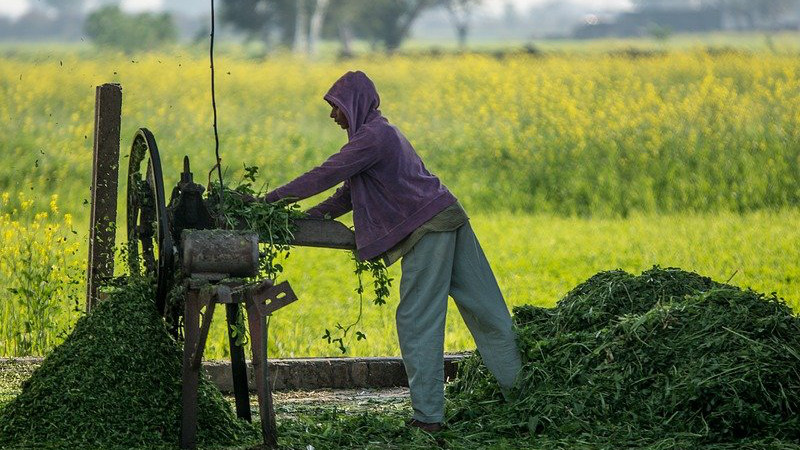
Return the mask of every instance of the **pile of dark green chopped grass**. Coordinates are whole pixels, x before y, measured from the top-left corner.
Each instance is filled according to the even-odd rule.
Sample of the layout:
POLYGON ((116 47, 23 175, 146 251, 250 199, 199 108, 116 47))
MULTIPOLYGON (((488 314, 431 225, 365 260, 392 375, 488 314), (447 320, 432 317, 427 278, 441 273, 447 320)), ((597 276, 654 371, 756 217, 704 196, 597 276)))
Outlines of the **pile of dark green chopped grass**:
POLYGON ((472 441, 485 443, 502 438, 515 438, 519 446, 552 443, 622 446, 682 446, 731 444, 783 445, 800 441, 800 321, 780 299, 716 282, 691 272, 657 267, 636 276, 621 271, 601 272, 569 292, 553 309, 524 306, 515 308, 514 317, 524 364, 513 399, 505 402, 477 353, 461 365, 457 381, 448 386, 449 423, 472 441))
MULTIPOLYGON (((168 333, 162 320, 155 312, 152 289, 145 282, 129 281, 96 307, 91 314, 81 318, 63 344, 56 348, 24 384, 20 394, 0 411, 0 447, 53 448, 141 448, 177 447, 180 427, 182 348, 168 333)), ((221 393, 207 379, 201 378, 199 390, 199 419, 198 442, 202 448, 257 442, 258 436, 252 425, 238 420, 221 393)))

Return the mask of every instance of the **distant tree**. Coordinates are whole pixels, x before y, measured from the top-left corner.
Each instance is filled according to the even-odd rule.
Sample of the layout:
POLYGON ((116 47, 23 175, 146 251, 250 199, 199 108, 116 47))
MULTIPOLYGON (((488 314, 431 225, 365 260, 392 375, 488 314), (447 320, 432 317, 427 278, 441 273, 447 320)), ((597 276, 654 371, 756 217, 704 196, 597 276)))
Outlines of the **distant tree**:
POLYGON ((778 22, 783 15, 793 7, 797 7, 800 2, 797 0, 754 0, 755 6, 759 15, 770 23, 774 25, 778 22))
POLYGON ((84 22, 84 0, 41 0, 39 1, 29 1, 30 8, 29 13, 22 17, 18 27, 27 31, 32 30, 23 23, 31 21, 35 23, 42 19, 53 23, 46 25, 44 32, 40 35, 56 40, 70 40, 77 39, 81 34, 84 22))
POLYGON ((684 8, 703 8, 711 6, 715 6, 721 1, 726 1, 724 0, 634 0, 633 3, 639 9, 661 9, 684 8))
POLYGON ((673 32, 672 28, 668 26, 664 26, 656 24, 652 24, 647 27, 647 33, 651 36, 658 41, 663 42, 667 41, 671 36, 673 32))
POLYGON ((453 24, 456 30, 458 44, 461 49, 465 48, 471 20, 475 7, 481 4, 483 0, 440 0, 440 4, 446 9, 453 24))
POLYGON ((747 23, 747 27, 752 29, 757 27, 759 20, 772 23, 777 22, 790 8, 800 5, 800 0, 634 0, 635 6, 640 9, 654 9, 674 7, 699 8, 713 7, 720 8, 733 15, 741 18, 747 23))
POLYGON ((503 5, 503 13, 502 15, 504 23, 509 26, 515 25, 519 20, 519 13, 515 5, 512 1, 506 0, 503 5))
POLYGON ((322 30, 329 4, 329 0, 317 0, 313 12, 310 17, 308 44, 308 54, 312 56, 316 55, 318 51, 318 44, 322 34, 322 30))
POLYGON ((308 14, 305 0, 296 0, 295 19, 294 35, 292 47, 294 52, 297 53, 304 52, 308 47, 308 14))
POLYGON ((0 26, 0 35, 11 37, 15 39, 40 39, 44 38, 53 39, 63 39, 64 36, 58 28, 59 23, 49 14, 42 8, 38 8, 34 7, 14 21, 8 20, 8 26, 0 26))
POLYGON ((356 35, 356 28, 355 24, 359 20, 361 5, 358 1, 352 0, 333 0, 327 12, 326 19, 323 23, 322 35, 332 39, 338 39, 340 43, 340 56, 346 58, 354 56, 352 43, 356 35))
POLYGON ((318 49, 318 43, 320 39, 323 25, 329 5, 329 0, 296 0, 295 25, 295 30, 293 46, 295 53, 300 53, 304 52, 311 56, 316 56, 318 49))
POLYGON ((277 35, 280 44, 291 47, 294 41, 295 25, 295 17, 297 8, 296 1, 292 0, 221 0, 220 16, 221 22, 229 24, 245 34, 247 40, 258 40, 270 45, 272 36, 277 35))
POLYGON ((342 53, 351 53, 351 41, 354 36, 362 37, 374 43, 381 42, 390 53, 397 48, 407 36, 412 24, 426 8, 434 6, 439 0, 221 0, 221 17, 224 22, 232 25, 248 36, 268 43, 271 35, 279 35, 281 44, 298 52, 304 51, 312 55, 316 53, 319 41, 325 29, 327 36, 337 35, 342 43, 342 53), (332 27, 337 32, 331 33, 332 27))
POLYGON ((299 53, 306 52, 313 55, 317 49, 317 45, 330 0, 222 0, 221 7, 221 20, 244 32, 248 39, 255 40, 260 40, 267 44, 271 43, 271 37, 277 35, 281 45, 288 47, 299 53))
POLYGON ((223 0, 220 5, 220 19, 222 23, 227 23, 244 33, 248 40, 260 40, 269 44, 271 27, 275 22, 278 14, 274 4, 266 0, 223 0))
POLYGON ((800 5, 800 0, 707 0, 707 2, 723 9, 733 16, 737 16, 743 19, 749 29, 754 29, 758 27, 760 22, 766 22, 772 24, 776 24, 784 14, 791 8, 800 5))
POLYGON ((374 42, 382 42, 388 52, 392 52, 398 48, 407 36, 413 23, 424 10, 436 4, 436 0, 374 0, 367 2, 360 2, 360 7, 357 12, 357 19, 355 23, 355 28, 358 33, 374 42))
POLYGON ((85 33, 98 45, 120 49, 128 53, 143 50, 151 50, 168 43, 174 42, 177 37, 177 31, 170 15, 166 13, 157 14, 153 13, 127 14, 120 10, 119 6, 111 5, 100 8, 93 12, 87 17, 85 25, 85 33))

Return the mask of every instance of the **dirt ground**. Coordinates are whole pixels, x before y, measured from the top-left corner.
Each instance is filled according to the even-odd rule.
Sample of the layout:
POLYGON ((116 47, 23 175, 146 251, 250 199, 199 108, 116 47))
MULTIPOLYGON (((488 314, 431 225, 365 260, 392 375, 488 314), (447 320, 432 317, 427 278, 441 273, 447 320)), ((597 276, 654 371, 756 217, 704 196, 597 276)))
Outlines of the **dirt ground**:
MULTIPOLYGON (((408 388, 389 388, 387 389, 349 389, 337 390, 329 389, 309 391, 295 391, 273 392, 273 399, 277 416, 292 416, 296 414, 310 412, 318 408, 328 408, 335 407, 343 411, 350 412, 374 411, 388 409, 409 408, 408 388)), ((20 358, 20 360, 0 360, 0 406, 4 405, 11 400, 20 392, 23 383, 38 366, 20 358)), ((250 398, 252 410, 257 411, 257 398, 254 394, 250 398)), ((228 396, 229 400, 233 403, 233 396, 228 396)))
MULTIPOLYGON (((277 420, 292 418, 300 414, 313 415, 315 411, 335 409, 346 414, 356 414, 364 412, 372 412, 385 413, 389 411, 408 410, 406 415, 411 416, 411 410, 408 392, 408 388, 390 388, 386 389, 352 389, 334 390, 330 389, 310 391, 297 391, 277 392, 273 393, 273 399, 277 420)), ((257 412, 257 398, 251 394, 251 408, 257 412)), ((229 398, 233 403, 233 397, 229 398)))

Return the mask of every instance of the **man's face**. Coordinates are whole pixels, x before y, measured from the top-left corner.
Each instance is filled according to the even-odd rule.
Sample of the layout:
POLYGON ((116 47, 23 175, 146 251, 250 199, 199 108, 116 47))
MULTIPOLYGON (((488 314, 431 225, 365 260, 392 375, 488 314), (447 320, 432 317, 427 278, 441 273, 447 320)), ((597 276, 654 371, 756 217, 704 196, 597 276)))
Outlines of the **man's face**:
POLYGON ((332 109, 331 110, 330 117, 343 129, 349 129, 349 124, 345 115, 343 111, 336 106, 331 104, 332 109))

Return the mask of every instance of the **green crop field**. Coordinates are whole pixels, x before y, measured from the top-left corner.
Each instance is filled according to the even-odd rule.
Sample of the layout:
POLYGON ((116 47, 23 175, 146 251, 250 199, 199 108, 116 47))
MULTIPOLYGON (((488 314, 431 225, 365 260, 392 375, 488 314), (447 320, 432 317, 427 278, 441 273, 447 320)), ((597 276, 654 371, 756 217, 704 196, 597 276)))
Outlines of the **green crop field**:
MULTIPOLYGON (((792 51, 723 51, 674 49, 637 58, 600 51, 578 54, 563 50, 540 57, 514 53, 501 58, 483 55, 367 57, 343 62, 310 62, 281 57, 257 61, 230 49, 216 61, 222 157, 231 184, 241 177, 243 164, 260 166, 259 179, 269 186, 280 185, 325 159, 345 142, 346 137, 328 118, 329 111, 321 96, 345 70, 362 69, 376 81, 385 115, 405 132, 431 169, 452 189, 467 209, 510 305, 552 305, 575 285, 600 270, 620 268, 637 273, 654 265, 679 267, 763 292, 776 292, 798 308, 798 204, 800 200, 800 61, 792 51)), ((61 339, 80 313, 86 248, 95 85, 118 81, 123 87, 122 154, 126 155, 135 129, 145 126, 153 130, 161 149, 167 185, 176 183, 183 154, 191 157, 197 181, 205 179, 213 159, 208 62, 197 48, 136 56, 65 49, 16 51, 0 48, 0 149, 4 162, 0 167, 0 231, 5 245, 0 250, 0 286, 10 290, 0 312, 0 354, 43 354, 61 339)), ((342 251, 295 249, 281 278, 290 280, 301 300, 274 315, 270 325, 272 357, 336 355, 340 350, 320 339, 325 329, 354 320, 359 310, 351 256, 342 251)), ((348 342, 350 355, 398 355, 394 326, 399 268, 391 267, 394 284, 388 305, 367 305, 360 327, 368 340, 348 342)), ((455 309, 451 307, 446 342, 447 351, 469 350, 473 344, 455 309)), ((225 356, 222 320, 216 323, 207 357, 225 356)), ((125 203, 121 195, 119 219, 124 219, 125 203)), ((323 196, 303 202, 308 207, 323 196)))

